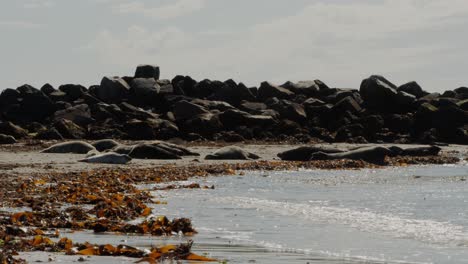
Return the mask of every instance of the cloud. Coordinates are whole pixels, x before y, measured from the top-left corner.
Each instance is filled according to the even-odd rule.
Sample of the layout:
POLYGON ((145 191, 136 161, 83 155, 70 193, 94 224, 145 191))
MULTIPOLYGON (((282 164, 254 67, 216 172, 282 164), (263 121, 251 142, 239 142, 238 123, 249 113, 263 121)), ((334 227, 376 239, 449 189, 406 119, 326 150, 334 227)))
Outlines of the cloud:
POLYGON ((5 28, 24 29, 35 29, 40 28, 43 26, 42 24, 34 23, 26 21, 16 20, 14 20, 9 21, 0 21, 0 28, 5 28))
POLYGON ((23 7, 27 9, 44 8, 49 8, 55 5, 55 2, 51 0, 29 0, 23 4, 23 7))
POLYGON ((125 3, 121 3, 116 5, 112 8, 115 13, 122 14, 140 14, 146 17, 162 20, 166 20, 176 18, 182 16, 201 10, 205 6, 206 0, 178 0, 161 6, 156 7, 152 7, 146 6, 143 2, 136 1, 125 3))
MULTIPOLYGON (((468 42, 468 38, 462 38, 459 31, 467 28, 468 20, 468 2, 463 0, 452 0, 449 5, 445 1, 431 0, 385 0, 377 2, 360 0, 343 2, 315 1, 307 5, 293 15, 276 18, 267 23, 253 25, 249 28, 232 31, 217 32, 209 29, 205 32, 188 31, 173 27, 155 31, 142 26, 129 28, 124 34, 117 34, 107 30, 100 33, 91 45, 101 59, 129 67, 141 63, 153 62, 161 65, 163 72, 192 74, 197 78, 209 77, 219 79, 236 78, 254 85, 265 79, 280 82, 291 80, 322 78, 333 86, 348 87, 357 87, 361 79, 375 73, 389 75, 398 83, 411 80, 410 78, 425 79, 432 89, 452 88, 436 77, 441 72, 468 59, 464 47, 468 42)), ((165 8, 143 11, 144 6, 136 1, 124 8, 128 13, 149 12, 156 15, 165 8)))

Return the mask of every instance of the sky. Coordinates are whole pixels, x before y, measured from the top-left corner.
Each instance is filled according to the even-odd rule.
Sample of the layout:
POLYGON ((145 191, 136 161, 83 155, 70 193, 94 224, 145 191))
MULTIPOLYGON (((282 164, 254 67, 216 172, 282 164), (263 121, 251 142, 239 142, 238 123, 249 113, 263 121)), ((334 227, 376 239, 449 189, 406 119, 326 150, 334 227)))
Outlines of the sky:
POLYGON ((373 74, 383 75, 397 85, 416 80, 426 91, 441 92, 468 85, 468 1, 462 0, 82 0, 0 0, 0 88, 15 88, 26 83, 40 88, 45 82, 57 86, 69 83, 88 85, 98 84, 103 76, 133 76, 137 64, 155 64, 161 67, 161 78, 171 79, 177 74, 188 75, 197 80, 208 79, 226 80, 231 79, 254 87, 266 80, 279 84, 289 81, 320 79, 331 87, 358 88, 363 79, 373 74))

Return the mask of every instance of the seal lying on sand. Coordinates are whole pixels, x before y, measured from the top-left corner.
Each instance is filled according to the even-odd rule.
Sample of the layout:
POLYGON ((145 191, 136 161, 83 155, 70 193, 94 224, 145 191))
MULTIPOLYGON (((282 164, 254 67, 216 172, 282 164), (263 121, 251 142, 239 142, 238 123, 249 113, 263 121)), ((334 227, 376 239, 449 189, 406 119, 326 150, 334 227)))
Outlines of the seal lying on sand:
POLYGON ((111 152, 110 152, 108 153, 107 153, 96 155, 79 160, 81 162, 96 163, 117 164, 125 164, 131 161, 133 159, 127 155, 123 154, 119 154, 111 152))
POLYGON ((102 139, 104 140, 99 140, 91 144, 100 152, 112 149, 120 145, 119 143, 114 140, 110 139, 102 139))
POLYGON ((89 151, 96 150, 95 147, 85 142, 79 141, 69 141, 71 142, 66 142, 53 145, 50 147, 41 151, 43 153, 68 153, 81 154, 85 154, 89 152, 89 151))
POLYGON ((276 155, 283 160, 290 161, 309 161, 313 153, 321 152, 326 153, 339 153, 344 151, 342 150, 333 148, 321 147, 307 146, 303 146, 297 148, 279 153, 279 154, 276 155))
POLYGON ((169 151, 168 150, 157 145, 140 144, 135 146, 131 148, 131 151, 127 154, 131 157, 137 159, 181 159, 181 156, 169 151))
POLYGON ((239 147, 235 146, 228 146, 222 148, 218 150, 212 154, 207 155, 205 158, 207 160, 243 160, 257 159, 261 158, 257 155, 246 151, 239 147))
POLYGON ((422 147, 405 148, 401 148, 397 146, 393 146, 389 148, 393 153, 396 156, 437 156, 441 150, 441 148, 436 146, 422 147))
POLYGON ((393 154, 393 152, 387 148, 378 146, 374 147, 365 147, 357 149, 339 153, 329 153, 319 152, 312 154, 310 161, 311 160, 326 160, 341 159, 362 160, 367 162, 381 165, 385 163, 385 157, 393 154))

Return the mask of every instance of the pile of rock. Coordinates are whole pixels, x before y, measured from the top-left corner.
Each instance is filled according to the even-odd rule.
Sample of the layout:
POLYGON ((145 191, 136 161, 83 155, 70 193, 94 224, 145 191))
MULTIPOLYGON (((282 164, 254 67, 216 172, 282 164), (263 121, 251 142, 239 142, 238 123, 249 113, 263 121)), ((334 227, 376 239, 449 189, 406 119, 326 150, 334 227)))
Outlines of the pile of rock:
MULTIPOLYGON (((442 94, 425 92, 415 81, 398 87, 381 76, 372 76, 362 81, 360 89, 331 88, 319 80, 294 83, 288 82, 279 86, 265 81, 258 87, 248 87, 232 80, 222 81, 205 80, 197 81, 188 76, 177 76, 170 80, 161 80, 159 67, 150 65, 139 65, 133 77, 104 77, 100 84, 86 88, 80 85, 68 84, 55 88, 48 84, 39 89, 26 85, 13 89, 4 89, 0 96, 0 133, 18 139, 33 137, 39 139, 100 139, 107 138, 141 140, 180 138, 187 140, 222 140, 230 142, 249 140, 277 141, 289 139, 305 142, 315 139, 330 142, 360 142, 430 143, 439 142, 468 144, 468 88, 462 87, 442 94)), ((12 141, 10 137, 6 142, 12 141)))

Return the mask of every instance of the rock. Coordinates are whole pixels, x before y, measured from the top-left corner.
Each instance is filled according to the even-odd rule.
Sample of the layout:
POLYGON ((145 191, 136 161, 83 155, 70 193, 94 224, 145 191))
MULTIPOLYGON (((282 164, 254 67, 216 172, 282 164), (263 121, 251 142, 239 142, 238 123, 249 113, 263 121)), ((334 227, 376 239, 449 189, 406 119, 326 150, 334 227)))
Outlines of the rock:
POLYGON ((102 139, 104 140, 99 140, 92 143, 93 146, 100 152, 101 152, 112 149, 120 145, 119 143, 114 140, 110 139, 102 139))
POLYGON ((201 114, 194 116, 183 122, 180 126, 181 130, 189 133, 194 132, 204 136, 210 136, 222 130, 223 126, 219 119, 218 115, 210 113, 204 113, 206 114, 201 114))
POLYGON ((241 83, 237 84, 231 79, 226 81, 220 86, 215 88, 213 95, 210 99, 228 102, 228 103, 232 105, 237 106, 244 100, 249 101, 255 101, 255 96, 251 92, 245 85, 241 83))
POLYGON ((356 114, 362 111, 361 107, 351 96, 347 96, 335 104, 331 109, 331 113, 335 116, 339 116, 346 111, 348 111, 353 114, 356 114))
POLYGON ((123 131, 127 134, 129 139, 136 140, 150 140, 155 139, 157 138, 158 130, 157 124, 148 120, 143 121, 139 120, 131 120, 124 124, 123 131))
POLYGON ((197 115, 206 114, 210 112, 203 107, 199 105, 188 102, 184 100, 183 101, 177 102, 174 106, 174 110, 173 110, 176 120, 182 120, 190 118, 197 115))
POLYGON ((117 77, 104 77, 101 81, 100 86, 96 88, 95 93, 96 93, 96 97, 104 102, 109 103, 118 103, 122 102, 122 100, 128 96, 130 90, 130 86, 128 84, 124 79, 117 77))
POLYGON ((86 131, 81 127, 74 123, 74 122, 67 119, 62 119, 54 123, 54 128, 58 131, 60 135, 67 139, 80 139, 85 138, 86 134, 86 131))
POLYGON ((385 157, 392 155, 392 151, 387 148, 383 147, 375 146, 377 147, 365 147, 357 149, 339 153, 326 153, 320 152, 312 154, 311 160, 330 160, 341 159, 362 160, 371 163, 381 165, 385 164, 385 157))
POLYGON ((287 89, 280 87, 268 82, 262 82, 260 87, 258 91, 258 96, 257 94, 258 99, 264 101, 269 98, 275 97, 281 99, 288 99, 290 98, 295 94, 287 89))
POLYGON ((154 78, 155 80, 159 80, 160 76, 160 69, 158 66, 152 65, 138 65, 135 72, 135 78, 154 78))
POLYGON ((156 145, 140 144, 133 147, 128 155, 133 158, 138 159, 181 159, 181 156, 169 151, 165 148, 156 145))
POLYGON ((319 87, 314 81, 308 80, 310 81, 300 81, 296 83, 295 83, 289 81, 282 85, 280 86, 282 87, 289 90, 294 93, 297 94, 303 94, 309 96, 313 96, 317 95, 319 88, 319 87))
POLYGON ((343 150, 332 148, 323 147, 307 146, 303 146, 297 148, 279 153, 277 155, 281 160, 294 161, 309 161, 311 158, 312 154, 319 152, 328 153, 338 153, 343 152, 343 150))
POLYGON ((82 126, 83 127, 95 121, 91 116, 91 114, 89 106, 85 104, 81 104, 63 110, 57 111, 54 114, 53 121, 57 122, 62 119, 66 119, 71 121, 78 125, 82 126))
POLYGON ((371 115, 367 116, 366 116, 359 119, 359 123, 363 126, 364 131, 363 131, 366 136, 366 138, 371 138, 377 133, 381 131, 385 124, 385 122, 381 115, 371 115))
POLYGON ((395 109, 395 98, 397 97, 398 93, 396 89, 396 86, 383 77, 374 75, 367 79, 363 80, 360 87, 360 94, 366 106, 371 109, 383 112, 387 112, 391 111, 395 109))
POLYGON ((16 119, 24 121, 41 121, 53 114, 56 110, 55 106, 53 101, 48 98, 45 94, 38 90, 32 87, 30 87, 23 90, 22 96, 22 100, 20 104, 20 108, 16 111, 15 115, 16 119))
POLYGON ((228 146, 222 148, 218 150, 212 154, 207 155, 205 158, 207 160, 247 160, 257 159, 261 158, 257 155, 246 151, 239 147, 235 146, 228 146))
POLYGON ((428 93, 422 89, 418 83, 413 81, 411 82, 409 82, 400 86, 397 90, 403 92, 410 94, 416 97, 416 98, 420 98, 427 95, 428 93))
POLYGON ((231 109, 236 109, 232 105, 226 102, 222 101, 216 101, 199 99, 195 99, 191 101, 191 103, 199 105, 203 107, 208 110, 212 111, 213 110, 217 110, 221 112, 231 109))
POLYGON ((15 138, 14 137, 10 135, 0 134, 0 144, 13 144, 17 142, 15 138))
POLYGON ((79 162, 95 163, 114 164, 126 164, 132 160, 133 159, 129 156, 125 154, 119 154, 111 152, 108 153, 100 154, 89 157, 79 160, 79 162))
POLYGON ((276 122, 271 116, 255 115, 251 115, 248 113, 238 110, 227 110, 219 115, 219 118, 224 127, 228 129, 232 129, 241 126, 245 126, 250 127, 254 126, 265 127, 269 127, 273 126, 276 122))
POLYGON ((247 112, 251 114, 261 114, 262 112, 263 111, 267 109, 267 105, 263 103, 258 102, 254 102, 244 101, 239 105, 239 110, 247 112))
POLYGON ((195 97, 194 90, 194 88, 197 82, 194 80, 189 76, 184 76, 178 75, 173 78, 171 82, 172 83, 173 89, 174 94, 179 95, 185 95, 195 97))
POLYGON ((79 141, 68 141, 70 142, 65 142, 53 145, 50 147, 41 151, 43 153, 68 153, 81 154, 85 154, 91 151, 96 151, 96 149, 91 145, 85 142, 79 141))
POLYGON ((70 100, 70 101, 74 101, 81 97, 86 91, 86 89, 85 87, 81 85, 71 84, 67 84, 65 85, 61 85, 59 88, 59 90, 63 92, 67 95, 70 100))
POLYGON ((119 104, 117 110, 113 111, 113 113, 117 115, 122 114, 126 115, 124 119, 130 119, 134 118, 143 120, 150 119, 155 119, 159 118, 159 116, 149 111, 146 111, 138 107, 136 107, 128 103, 124 102, 119 104))
POLYGON ((28 136, 28 131, 24 129, 19 126, 7 121, 3 122, 0 122, 0 133, 3 134, 12 136, 16 139, 19 139, 24 138, 28 136))
POLYGON ((279 100, 277 104, 270 105, 271 108, 278 112, 283 119, 287 119, 300 123, 304 123, 307 119, 307 115, 302 105, 286 100, 279 100))
POLYGON ((464 100, 460 101, 457 103, 458 107, 461 107, 459 108, 465 111, 468 111, 468 99, 466 99, 464 100))
POLYGON ((160 89, 160 87, 154 78, 134 78, 130 83, 131 90, 130 91, 131 96, 133 96, 133 103, 137 105, 143 105, 141 106, 149 105, 153 104, 155 101, 160 89))
POLYGON ((43 130, 38 132, 36 136, 34 137, 35 139, 48 140, 62 140, 65 138, 54 128, 48 128, 50 129, 43 130))
POLYGON ((48 95, 55 91, 56 91, 54 87, 51 84, 47 83, 43 85, 40 90, 45 94, 48 95))
POLYGON ((364 135, 364 127, 360 124, 353 124, 355 123, 343 126, 342 126, 338 129, 335 137, 335 141, 338 142, 348 142, 352 139, 358 137, 360 137, 364 135))

